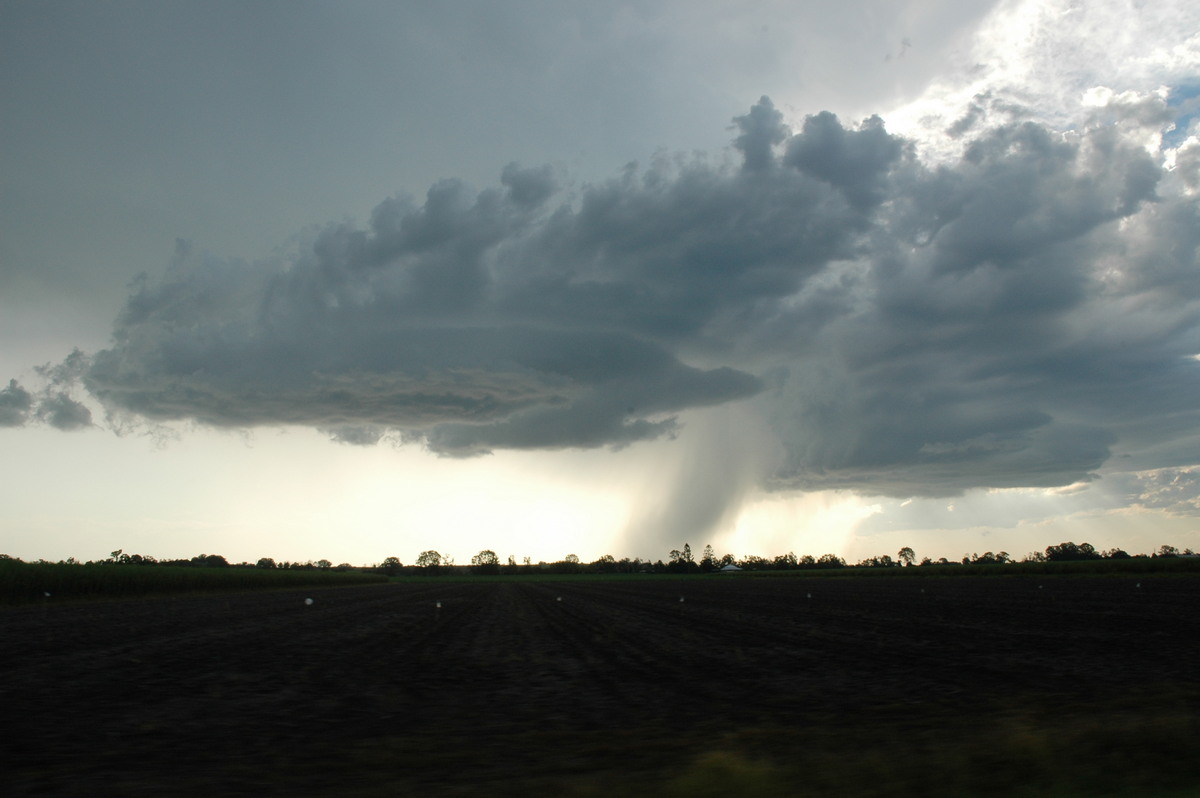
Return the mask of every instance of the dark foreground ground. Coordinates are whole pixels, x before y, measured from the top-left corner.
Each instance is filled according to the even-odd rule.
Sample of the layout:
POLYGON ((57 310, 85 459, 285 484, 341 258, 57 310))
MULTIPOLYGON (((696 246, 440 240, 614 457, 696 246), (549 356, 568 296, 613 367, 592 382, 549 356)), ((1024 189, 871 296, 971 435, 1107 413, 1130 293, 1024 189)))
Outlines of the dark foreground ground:
POLYGON ((757 578, 710 576, 684 579, 444 582, 0 609, 0 793, 7 795, 574 795, 641 794, 1200 795, 1200 579, 1195 577, 757 578))

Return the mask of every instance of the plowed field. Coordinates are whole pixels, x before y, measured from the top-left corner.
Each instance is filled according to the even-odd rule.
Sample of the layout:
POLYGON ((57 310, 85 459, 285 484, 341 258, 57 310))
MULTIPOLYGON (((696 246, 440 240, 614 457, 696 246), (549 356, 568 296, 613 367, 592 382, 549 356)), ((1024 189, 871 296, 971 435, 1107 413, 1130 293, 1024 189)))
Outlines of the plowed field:
POLYGON ((750 578, 715 575, 684 578, 462 581, 434 580, 395 585, 18 608, 0 610, 0 727, 5 765, 0 780, 4 795, 297 795, 607 794, 613 790, 691 794, 740 778, 763 794, 786 782, 820 792, 874 785, 879 793, 1006 790, 1012 781, 989 779, 982 770, 1024 767, 1036 788, 1059 739, 1128 759, 1128 772, 1155 772, 1138 759, 1192 754, 1159 750, 1195 734, 1200 677, 1200 579, 1183 577, 750 578), (912 767, 947 769, 918 780, 912 767), (1009 759, 1024 749, 1034 764, 1009 759), (1112 735, 1113 724, 1125 724, 1130 733, 1112 735))

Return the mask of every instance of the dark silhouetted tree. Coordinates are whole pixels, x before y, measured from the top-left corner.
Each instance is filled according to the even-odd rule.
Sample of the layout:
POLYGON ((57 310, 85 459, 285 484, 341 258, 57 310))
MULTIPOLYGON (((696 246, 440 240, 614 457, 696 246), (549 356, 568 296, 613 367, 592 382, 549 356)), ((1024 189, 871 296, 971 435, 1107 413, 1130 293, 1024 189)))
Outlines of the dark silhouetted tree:
POLYGON ((618 564, 615 558, 611 554, 607 554, 590 564, 589 569, 595 573, 616 573, 618 570, 618 564))
POLYGON ((428 550, 420 553, 416 561, 416 565, 425 573, 434 574, 439 571, 443 563, 443 558, 441 554, 435 550, 428 550))
POLYGON ((1046 560, 1052 562, 1089 560, 1101 558, 1090 543, 1077 544, 1070 542, 1065 542, 1057 545, 1048 547, 1045 552, 1046 560))
POLYGON ((902 564, 905 567, 912 566, 916 560, 915 552, 911 547, 905 546, 898 551, 897 558, 902 564))
POLYGON ((482 550, 471 558, 471 564, 473 569, 476 574, 485 575, 494 575, 499 573, 499 559, 495 552, 491 550, 482 550))
POLYGON ((262 569, 275 569, 277 566, 273 558, 265 557, 259 559, 256 563, 256 567, 262 569))
POLYGON ((402 566, 401 561, 396 556, 391 556, 384 559, 380 565, 380 569, 386 576, 395 576, 400 573, 402 566))
POLYGON ((788 552, 787 554, 779 555, 774 558, 773 563, 776 569, 785 570, 795 568, 798 564, 798 560, 794 552, 788 552))

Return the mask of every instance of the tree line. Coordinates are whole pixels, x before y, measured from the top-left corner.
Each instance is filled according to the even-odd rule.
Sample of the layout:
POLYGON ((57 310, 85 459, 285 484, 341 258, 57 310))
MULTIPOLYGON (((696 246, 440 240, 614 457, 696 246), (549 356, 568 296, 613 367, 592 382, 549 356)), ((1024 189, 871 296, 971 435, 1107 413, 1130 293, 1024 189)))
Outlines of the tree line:
POLYGON ((480 575, 513 575, 543 573, 560 574, 709 573, 725 570, 756 571, 783 570, 816 570, 967 565, 1003 565, 1013 563, 1031 563, 1160 558, 1198 556, 1191 550, 1164 545, 1150 554, 1130 554, 1119 548, 1100 551, 1088 543, 1064 542, 1016 559, 1004 551, 965 555, 958 561, 925 557, 919 560, 911 547, 902 547, 895 556, 882 555, 865 558, 852 564, 835 554, 797 556, 791 552, 771 557, 748 555, 740 558, 728 553, 718 556, 711 545, 706 545, 698 559, 687 542, 681 549, 671 549, 666 558, 653 561, 627 557, 619 559, 607 554, 592 562, 583 562, 577 555, 569 554, 559 561, 532 563, 530 557, 524 557, 520 564, 512 554, 504 562, 493 550, 485 549, 472 556, 469 565, 456 565, 453 558, 432 550, 423 551, 412 565, 406 567, 397 557, 389 557, 377 567, 379 572, 394 576, 404 573, 431 575, 471 572, 480 575))
MULTIPOLYGON (((1016 559, 1004 551, 965 555, 958 561, 925 557, 919 560, 911 547, 902 547, 894 557, 885 554, 866 558, 852 564, 835 554, 797 556, 792 552, 771 557, 748 555, 740 558, 728 553, 718 556, 711 545, 706 545, 697 558, 688 543, 669 551, 666 559, 616 558, 609 553, 591 562, 585 562, 573 553, 558 561, 533 563, 527 555, 520 562, 511 554, 503 562, 494 550, 485 549, 472 556, 469 564, 458 565, 452 557, 431 549, 421 552, 412 564, 406 565, 397 557, 391 556, 374 565, 355 566, 348 563, 334 565, 327 559, 300 562, 280 561, 265 557, 253 562, 230 563, 224 556, 204 553, 185 559, 157 559, 148 555, 130 554, 118 549, 105 559, 83 563, 69 557, 59 563, 69 565, 123 565, 204 568, 251 568, 269 570, 359 571, 394 576, 406 574, 435 575, 470 573, 481 575, 561 574, 659 574, 710 573, 723 570, 760 571, 854 569, 967 565, 1004 565, 1014 563, 1055 563, 1080 561, 1196 557, 1194 550, 1163 545, 1150 554, 1130 554, 1118 548, 1101 551, 1088 543, 1064 542, 1016 559)), ((0 559, 15 559, 0 553, 0 559)))

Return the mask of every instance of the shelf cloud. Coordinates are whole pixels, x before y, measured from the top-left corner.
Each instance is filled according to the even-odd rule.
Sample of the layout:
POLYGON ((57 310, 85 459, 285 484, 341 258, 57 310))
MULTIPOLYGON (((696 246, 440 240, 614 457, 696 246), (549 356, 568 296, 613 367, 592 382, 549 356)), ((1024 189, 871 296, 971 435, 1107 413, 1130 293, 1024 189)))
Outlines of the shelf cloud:
POLYGON ((689 410, 743 401, 773 432, 768 484, 777 488, 840 489, 891 495, 952 495, 974 487, 1062 486, 1085 481, 1120 449, 1154 468, 1196 459, 1200 291, 1194 138, 1172 149, 1173 165, 1144 144, 1146 131, 1168 129, 1179 110, 1161 93, 1110 99, 1082 124, 1064 132, 983 100, 945 132, 958 149, 952 158, 924 155, 919 141, 891 133, 879 116, 851 124, 823 111, 791 128, 767 96, 735 119, 731 158, 661 154, 644 165, 631 164, 609 180, 574 187, 555 167, 507 165, 496 187, 475 190, 453 179, 435 183, 423 198, 391 197, 377 205, 365 226, 335 223, 308 235, 291 256, 254 262, 218 257, 180 241, 169 269, 137 282, 114 325, 111 347, 41 369, 44 387, 31 391, 13 380, 0 394, 0 424, 43 423, 66 430, 93 425, 83 398, 99 402, 113 428, 183 421, 218 427, 305 425, 347 444, 372 445, 384 438, 420 443, 441 456, 469 456, 496 450, 618 446, 681 433, 689 410), (1150 453, 1169 444, 1172 462, 1156 462, 1150 453))

